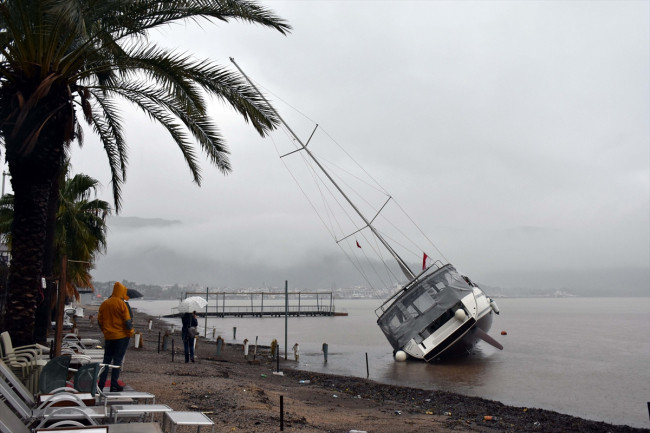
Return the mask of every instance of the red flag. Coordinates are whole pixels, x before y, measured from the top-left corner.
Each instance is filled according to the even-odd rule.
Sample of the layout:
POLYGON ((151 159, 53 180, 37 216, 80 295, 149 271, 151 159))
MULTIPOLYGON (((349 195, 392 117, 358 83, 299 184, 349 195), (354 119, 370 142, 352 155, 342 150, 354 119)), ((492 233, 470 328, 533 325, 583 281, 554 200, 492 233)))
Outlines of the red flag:
POLYGON ((423 271, 426 270, 427 266, 427 261, 428 257, 426 253, 423 253, 422 269, 423 271))
POLYGON ((356 244, 358 248, 361 248, 360 243, 359 245, 358 241, 356 241, 356 244))

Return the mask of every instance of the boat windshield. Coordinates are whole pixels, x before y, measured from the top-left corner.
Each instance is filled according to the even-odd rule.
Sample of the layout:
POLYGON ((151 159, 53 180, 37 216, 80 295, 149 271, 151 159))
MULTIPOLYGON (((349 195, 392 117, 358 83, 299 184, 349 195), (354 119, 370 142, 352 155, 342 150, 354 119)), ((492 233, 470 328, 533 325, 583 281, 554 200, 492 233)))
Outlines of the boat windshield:
POLYGON ((441 325, 448 320, 449 310, 471 291, 471 287, 461 275, 454 268, 449 264, 415 282, 403 292, 379 318, 377 322, 395 350, 402 348, 407 342, 413 338, 419 343, 441 325))

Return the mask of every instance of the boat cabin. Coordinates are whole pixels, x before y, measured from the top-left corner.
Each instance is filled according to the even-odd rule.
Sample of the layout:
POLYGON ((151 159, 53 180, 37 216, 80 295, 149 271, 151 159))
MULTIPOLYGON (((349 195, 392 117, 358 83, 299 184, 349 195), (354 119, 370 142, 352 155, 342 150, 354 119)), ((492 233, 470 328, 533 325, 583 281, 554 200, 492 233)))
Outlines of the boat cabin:
POLYGON ((378 319, 378 324, 395 350, 400 350, 413 338, 418 345, 420 343, 450 319, 454 318, 455 311, 459 308, 463 308, 461 299, 472 293, 472 287, 467 281, 450 263, 439 268, 433 267, 423 273, 402 289, 392 303, 386 309, 385 304, 379 309, 384 311, 378 319))

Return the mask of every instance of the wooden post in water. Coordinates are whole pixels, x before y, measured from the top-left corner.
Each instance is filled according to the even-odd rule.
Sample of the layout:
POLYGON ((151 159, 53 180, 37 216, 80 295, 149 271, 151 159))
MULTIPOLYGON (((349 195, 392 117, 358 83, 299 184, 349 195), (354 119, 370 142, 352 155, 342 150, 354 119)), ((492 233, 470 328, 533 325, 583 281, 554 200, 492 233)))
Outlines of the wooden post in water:
POLYGON ((366 351, 365 355, 366 359, 367 378, 369 378, 369 367, 368 358, 368 354, 366 351))

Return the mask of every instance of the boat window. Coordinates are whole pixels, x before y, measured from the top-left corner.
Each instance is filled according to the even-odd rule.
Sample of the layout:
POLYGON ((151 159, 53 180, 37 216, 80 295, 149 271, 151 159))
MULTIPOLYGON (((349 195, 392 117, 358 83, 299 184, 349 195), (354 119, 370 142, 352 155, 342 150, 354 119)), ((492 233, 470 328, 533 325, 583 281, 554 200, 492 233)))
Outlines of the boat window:
POLYGON ((394 330, 398 328, 401 324, 401 321, 397 314, 396 314, 394 315, 393 315, 389 323, 388 322, 388 327, 390 330, 394 330))
POLYGON ((407 310, 411 318, 417 317, 420 313, 417 309, 413 304, 409 304, 407 307, 407 310))
POLYGON ((425 312, 426 311, 435 305, 435 300, 433 299, 428 291, 426 291, 423 293, 413 301, 414 306, 421 312, 425 312))

